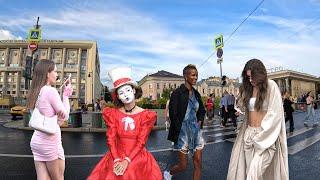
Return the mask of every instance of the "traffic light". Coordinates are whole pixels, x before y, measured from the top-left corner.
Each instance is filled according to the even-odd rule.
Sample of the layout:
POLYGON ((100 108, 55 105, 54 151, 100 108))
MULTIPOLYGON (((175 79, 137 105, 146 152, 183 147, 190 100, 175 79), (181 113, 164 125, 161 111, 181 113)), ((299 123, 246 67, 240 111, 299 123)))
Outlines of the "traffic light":
POLYGON ((35 67, 37 64, 39 60, 36 58, 35 60, 34 58, 32 71, 33 73, 35 69, 35 67))
POLYGON ((26 63, 25 67, 24 76, 26 79, 30 79, 31 81, 32 67, 32 58, 31 56, 27 56, 26 59, 26 63))
POLYGON ((221 79, 221 85, 224 86, 225 86, 227 82, 226 81, 226 76, 224 74, 221 79))

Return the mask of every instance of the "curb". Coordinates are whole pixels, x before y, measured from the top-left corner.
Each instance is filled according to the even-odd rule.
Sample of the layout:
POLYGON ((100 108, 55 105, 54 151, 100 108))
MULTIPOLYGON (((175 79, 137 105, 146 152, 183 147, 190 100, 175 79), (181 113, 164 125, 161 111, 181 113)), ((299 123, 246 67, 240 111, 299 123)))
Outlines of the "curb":
MULTIPOLYGON (((104 133, 106 132, 106 128, 88 128, 84 127, 74 128, 63 128, 62 126, 61 131, 64 132, 91 132, 100 133, 104 133)), ((23 123, 24 123, 23 120, 17 120, 19 121, 14 121, 8 122, 2 125, 5 126, 3 127, 14 129, 22 130, 33 131, 33 129, 29 127, 25 127, 23 123)), ((154 130, 165 130, 165 126, 155 126, 151 129, 154 130)))

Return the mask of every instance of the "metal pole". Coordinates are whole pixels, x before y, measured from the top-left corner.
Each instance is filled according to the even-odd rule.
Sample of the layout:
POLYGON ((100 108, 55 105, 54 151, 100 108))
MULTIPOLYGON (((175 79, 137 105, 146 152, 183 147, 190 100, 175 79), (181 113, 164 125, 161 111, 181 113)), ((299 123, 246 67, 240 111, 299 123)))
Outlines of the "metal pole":
POLYGON ((38 25, 39 21, 39 17, 37 17, 36 29, 39 29, 39 23, 38 25))
MULTIPOLYGON (((222 81, 222 61, 220 61, 219 65, 220 63, 220 78, 222 81)), ((223 89, 222 82, 220 83, 221 89, 221 97, 222 99, 223 89)))

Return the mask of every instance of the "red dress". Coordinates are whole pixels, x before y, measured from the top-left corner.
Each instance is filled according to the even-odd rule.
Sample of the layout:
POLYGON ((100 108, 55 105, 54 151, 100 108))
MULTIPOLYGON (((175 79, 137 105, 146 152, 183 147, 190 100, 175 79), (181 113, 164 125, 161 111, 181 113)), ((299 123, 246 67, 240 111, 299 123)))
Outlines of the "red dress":
POLYGON ((88 178, 90 180, 162 180, 162 173, 156 161, 150 152, 146 151, 145 144, 150 132, 156 120, 156 113, 149 110, 144 110, 138 114, 128 115, 114 108, 105 108, 103 112, 103 117, 107 127, 107 144, 110 150, 95 167, 88 178), (116 159, 123 159, 127 157, 131 160, 124 174, 118 177, 113 171, 114 161, 116 159))

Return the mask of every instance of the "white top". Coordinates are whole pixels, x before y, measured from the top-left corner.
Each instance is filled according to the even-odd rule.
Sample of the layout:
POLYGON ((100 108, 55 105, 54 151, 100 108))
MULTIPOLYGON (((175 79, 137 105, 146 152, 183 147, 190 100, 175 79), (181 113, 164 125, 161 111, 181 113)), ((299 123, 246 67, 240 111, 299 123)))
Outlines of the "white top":
MULTIPOLYGON (((254 107, 256 99, 255 97, 251 98, 250 98, 248 106, 248 110, 252 112, 253 111, 255 111, 254 107)), ((267 111, 268 107, 267 108, 267 103, 265 100, 263 103, 262 109, 263 111, 267 111)))

